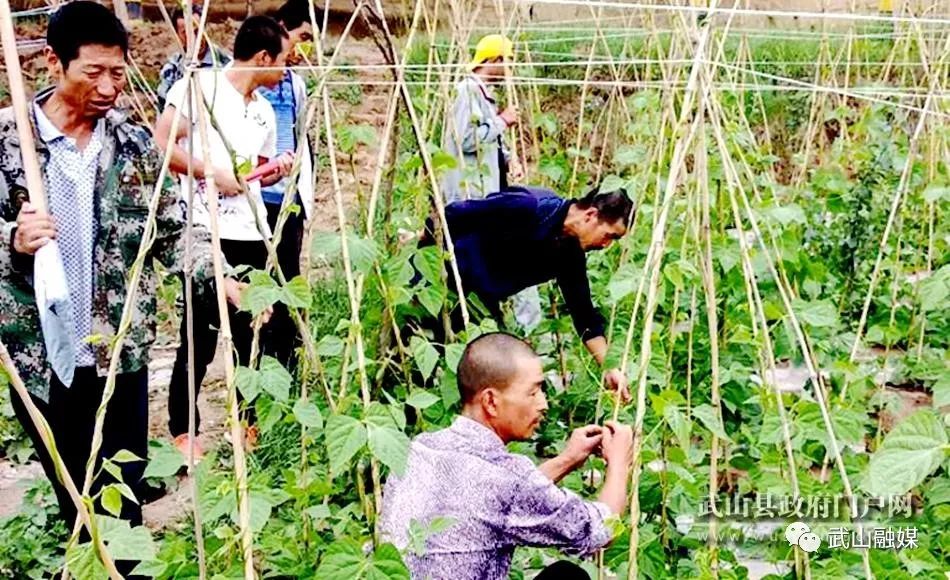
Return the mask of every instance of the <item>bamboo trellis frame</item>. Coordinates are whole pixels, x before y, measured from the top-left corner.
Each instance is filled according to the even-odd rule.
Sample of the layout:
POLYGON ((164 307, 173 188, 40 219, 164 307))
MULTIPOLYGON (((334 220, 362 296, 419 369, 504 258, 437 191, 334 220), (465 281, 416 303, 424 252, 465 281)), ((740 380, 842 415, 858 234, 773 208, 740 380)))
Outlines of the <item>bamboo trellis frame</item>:
MULTIPOLYGON (((686 158, 692 150, 695 158, 694 175, 699 181, 698 190, 690 192, 690 222, 696 232, 691 249, 701 261, 702 285, 692 288, 690 303, 690 354, 692 358, 693 324, 700 303, 705 304, 713 356, 713 406, 721 425, 720 405, 718 391, 718 346, 716 302, 717 295, 709 233, 712 219, 709 208, 714 202, 708 184, 706 152, 717 151, 725 163, 731 221, 739 231, 741 263, 750 317, 753 321, 753 330, 763 341, 760 365, 763 373, 777 365, 769 334, 773 331, 767 323, 762 302, 762 291, 751 262, 752 245, 745 243, 745 221, 757 240, 762 254, 767 257, 773 280, 777 285, 813 382, 815 397, 819 402, 830 442, 829 459, 837 463, 840 476, 849 496, 853 495, 829 414, 833 402, 822 386, 824 382, 808 339, 790 305, 797 292, 784 275, 781 264, 773 262, 779 255, 774 233, 759 224, 752 202, 760 196, 755 187, 743 185, 754 172, 743 155, 734 153, 725 131, 726 114, 718 96, 723 91, 752 91, 761 100, 760 89, 769 90, 762 81, 785 82, 788 90, 806 92, 812 100, 812 118, 805 133, 803 165, 797 179, 805 180, 811 154, 811 135, 818 130, 817 119, 822 106, 831 100, 857 99, 895 107, 918 117, 911 139, 911 148, 880 244, 871 283, 868 289, 852 352, 852 360, 858 349, 884 256, 894 224, 900 215, 902 196, 905 195, 916 146, 929 138, 929 166, 932 173, 941 151, 945 149, 933 128, 949 116, 947 98, 947 56, 950 52, 950 36, 946 37, 942 55, 936 59, 923 48, 933 39, 924 36, 921 25, 930 27, 926 33, 938 39, 946 35, 950 20, 936 16, 918 16, 908 12, 890 16, 776 11, 764 12, 741 7, 691 6, 601 2, 584 2, 592 17, 582 21, 593 26, 564 27, 568 30, 587 33, 581 39, 591 40, 587 60, 573 61, 568 65, 585 67, 584 80, 576 84, 581 87, 580 114, 583 120, 586 96, 594 89, 610 89, 610 107, 603 112, 603 129, 604 140, 619 130, 612 123, 631 122, 622 91, 644 86, 661 90, 665 99, 662 124, 672 127, 674 139, 667 143, 661 139, 649 159, 659 168, 668 152, 673 154, 664 191, 657 187, 654 207, 659 210, 651 224, 652 240, 635 295, 633 310, 625 331, 622 368, 627 369, 632 352, 632 343, 638 329, 641 340, 637 375, 637 394, 635 408, 635 464, 632 477, 631 523, 632 527, 628 578, 637 578, 638 528, 640 517, 637 489, 640 475, 640 453, 645 436, 643 430, 646 412, 647 372, 654 341, 652 330, 657 309, 657 286, 666 253, 667 229, 674 201, 685 181, 686 158), (814 81, 808 82, 756 71, 747 40, 757 32, 736 27, 728 33, 741 37, 746 53, 738 55, 742 62, 729 63, 724 60, 725 35, 716 37, 722 26, 716 17, 727 17, 726 30, 734 18, 764 15, 781 18, 795 16, 847 22, 851 25, 847 32, 840 34, 846 41, 843 51, 835 59, 828 54, 828 61, 816 63, 814 81), (921 48, 921 67, 926 73, 926 86, 901 87, 914 90, 895 91, 898 101, 891 101, 879 95, 867 94, 854 84, 852 77, 860 77, 862 69, 870 64, 884 64, 888 69, 899 64, 896 60, 897 44, 885 63, 852 62, 854 42, 863 36, 854 29, 855 22, 890 23, 914 28, 905 32, 896 30, 888 34, 906 49, 912 45, 921 48), (597 48, 601 46, 609 52, 608 39, 611 30, 602 25, 613 17, 603 16, 603 9, 618 10, 649 15, 651 24, 657 11, 681 18, 676 25, 664 30, 653 28, 645 33, 652 39, 658 38, 660 33, 671 36, 670 57, 638 60, 611 55, 605 60, 595 60, 597 48), (658 65, 663 77, 653 85, 631 83, 623 79, 624 72, 633 64, 658 65), (604 80, 590 78, 594 65, 609 66, 612 78, 604 80), (841 62, 845 71, 843 87, 835 84, 841 62), (704 24, 697 23, 697 15, 714 13, 704 24), (732 82, 723 82, 719 77, 724 73, 733 74, 732 82), (635 326, 643 302, 642 329, 635 326), (823 85, 823 71, 832 85, 823 85), (737 83, 735 79, 740 77, 751 81, 737 83), (619 106, 613 103, 615 90, 619 106), (688 78, 683 78, 688 65, 688 78), (673 65, 684 65, 672 70, 673 65)), ((427 146, 437 126, 437 110, 445 111, 451 84, 457 80, 459 66, 451 63, 451 58, 464 63, 465 50, 474 31, 478 30, 475 16, 483 9, 480 2, 471 8, 452 4, 453 31, 449 63, 443 63, 437 53, 436 30, 429 18, 438 19, 438 3, 434 15, 429 15, 427 6, 420 0, 416 4, 407 36, 412 39, 424 20, 430 47, 425 81, 419 83, 427 89, 440 88, 427 97, 426 116, 420 120, 416 114, 410 89, 414 82, 406 79, 406 73, 415 70, 408 62, 409 50, 401 61, 388 66, 393 73, 391 106, 387 108, 385 132, 374 174, 366 234, 373 236, 374 213, 386 162, 396 163, 385 155, 399 108, 396 97, 400 97, 409 116, 414 138, 423 159, 422 173, 441 223, 445 224, 444 205, 427 146)), ((386 68, 374 65, 369 66, 337 65, 332 56, 328 65, 323 63, 322 50, 318 49, 317 62, 302 69, 318 81, 317 98, 311 104, 305 117, 307 127, 321 117, 328 151, 338 226, 340 232, 351 317, 356 329, 347 339, 355 343, 360 395, 364 406, 370 403, 369 382, 362 333, 359 329, 361 304, 366 280, 362 274, 354 274, 347 246, 348 223, 343 188, 336 168, 334 138, 335 126, 329 88, 339 82, 331 79, 334 72, 386 68)), ((252 533, 250 528, 247 489, 247 476, 234 380, 233 360, 227 356, 226 372, 239 499, 239 533, 245 578, 256 578, 252 533)), ((547 82, 570 84, 556 77, 511 77, 506 84, 505 91, 510 101, 531 102, 536 112, 541 112, 536 88, 547 82)), ((527 23, 521 7, 497 0, 486 11, 496 13, 502 28, 519 34, 542 33, 551 30, 527 23)), ((775 395, 783 429, 783 441, 795 495, 799 494, 796 465, 789 434, 789 421, 782 398, 776 391, 775 395)), ((718 475, 717 459, 720 440, 714 432, 711 443, 709 498, 715 510, 718 475)), ((536 164, 538 140, 535 131, 521 129, 516 140, 518 152, 527 157, 533 148, 536 158, 528 160, 528 165, 536 164), (532 147, 521 150, 530 137, 532 147)), ((449 233, 446 227, 444 233, 451 262, 450 278, 457 288, 464 319, 469 320, 449 233)), ((223 274, 220 261, 216 261, 215 268, 223 335, 227 344, 229 338, 223 288, 223 274)), ((932 203, 928 211, 929 244, 926 261, 928 269, 932 267, 935 210, 932 203)), ((372 473, 375 511, 380 510, 380 468, 373 459, 372 473)), ((98 416, 94 440, 100 438, 111 389, 107 386, 98 416)), ((518 49, 526 55, 525 64, 533 63, 533 56, 544 55, 543 51, 532 50, 526 40, 518 49)), ((377 0, 374 4, 359 2, 352 18, 366 5, 381 16, 385 15, 382 3, 377 0)), ((132 280, 141 270, 141 264, 151 244, 146 236, 139 251, 138 269, 133 271, 132 280)), ((114 387, 119 348, 115 347, 107 385, 114 387)), ((201 524, 197 511, 197 491, 193 488, 196 539, 201 544, 201 524)), ((93 473, 91 459, 81 495, 88 496, 93 473)), ((810 35, 824 41, 838 34, 824 28, 810 35)), ((575 157, 569 187, 572 191, 579 172, 579 157, 575 157)), ((334 409, 341 397, 334 397, 326 384, 327 404, 334 409)), ((318 44, 321 48, 327 41, 326 12, 318 44)), ((603 151, 597 164, 591 163, 597 175, 602 175, 605 159, 603 151)), ((387 28, 381 33, 393 50, 397 42, 387 28)), ((206 115, 204 99, 195 99, 198 117, 206 115)), ((207 165, 207 137, 200 134, 200 147, 207 165)), ((198 27, 198 35, 203 34, 208 12, 207 4, 198 27)), ((154 226, 154 213, 159 191, 157 187, 152 202, 150 224, 154 226)), ((209 179, 209 200, 214 204, 216 198, 213 180, 209 179)), ((540 0, 540 4, 573 4, 568 0, 540 0)), ((126 304, 133 304, 136 284, 131 284, 126 304)), ((82 525, 90 526, 89 515, 79 508, 82 525)), ((583 139, 585 128, 583 121, 578 125, 577 144, 583 139)), ((743 113, 741 122, 748 133, 752 133, 750 122, 743 113)), ((346 41, 345 33, 334 48, 334 58, 346 41)), ((215 249, 220 252, 217 228, 212 226, 215 249)), ((618 400, 613 407, 613 417, 617 418, 622 409, 618 400)), ((712 534, 713 571, 717 570, 714 539, 712 534)), ((201 554, 200 575, 205 577, 207 567, 201 554)), ((785 33, 785 36, 810 36, 802 31, 785 33)), ((345 371, 340 394, 348 392, 345 371)), ((925 329, 922 323, 918 345, 923 345, 925 329)), ((167 171, 169 160, 167 150, 161 174, 167 171)), ((320 358, 312 353, 312 343, 309 356, 316 365, 320 358)), ((865 573, 870 577, 870 569, 864 552, 865 573)), ((628 49, 629 33, 624 39, 623 54, 628 49)), ((102 548, 103 563, 108 566, 110 561, 102 548)), ((298 319, 299 327, 304 330, 308 328, 304 320, 298 319)), ((141 79, 141 73, 133 63, 136 78, 141 79)), ((190 0, 185 18, 191 20, 190 0)), ((536 167, 527 167, 529 174, 536 174, 536 167)), ((846 385, 839 395, 842 401, 846 395, 846 385)), ((398 346, 403 357, 405 348, 400 342, 398 346)), ((146 91, 146 101, 151 102, 152 96, 146 91)), ((275 259, 270 265, 279 272, 275 259)), ((681 248, 688 248, 685 237, 681 248)), ((190 37, 188 45, 194 46, 194 40, 190 37)), ((9 372, 13 366, 4 361, 9 372)), ((193 421, 189 431, 194 436, 193 421)), ((807 573, 807 557, 803 563, 807 573)), ((0 5, 6 5, 6 0, 0 0, 0 5)), ((611 315, 611 329, 615 325, 611 315)))

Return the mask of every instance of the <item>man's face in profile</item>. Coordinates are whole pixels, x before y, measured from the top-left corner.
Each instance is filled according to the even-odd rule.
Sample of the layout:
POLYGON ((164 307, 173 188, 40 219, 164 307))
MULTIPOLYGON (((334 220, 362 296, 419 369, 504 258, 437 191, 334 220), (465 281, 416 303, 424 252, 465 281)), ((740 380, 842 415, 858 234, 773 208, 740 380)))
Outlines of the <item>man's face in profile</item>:
POLYGON ((516 362, 516 370, 510 383, 504 389, 495 389, 496 413, 494 429, 504 441, 517 441, 529 439, 540 424, 548 407, 544 387, 544 380, 541 359, 536 356, 519 356, 516 362))

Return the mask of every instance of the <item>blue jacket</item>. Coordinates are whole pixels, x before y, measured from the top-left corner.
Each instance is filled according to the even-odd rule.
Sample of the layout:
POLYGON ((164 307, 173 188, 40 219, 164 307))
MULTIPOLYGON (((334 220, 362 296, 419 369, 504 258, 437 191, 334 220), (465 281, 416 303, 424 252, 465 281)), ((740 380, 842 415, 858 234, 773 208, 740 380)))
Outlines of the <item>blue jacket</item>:
MULTIPOLYGON (((526 288, 553 280, 557 281, 578 334, 585 340, 604 335, 604 319, 592 303, 586 265, 586 256, 576 239, 563 235, 563 224, 572 200, 563 199, 550 190, 535 187, 513 186, 506 191, 492 194, 485 198, 455 202, 446 206, 446 215, 465 292, 473 292, 490 307, 526 288)), ((431 219, 426 228, 431 232, 431 219)))

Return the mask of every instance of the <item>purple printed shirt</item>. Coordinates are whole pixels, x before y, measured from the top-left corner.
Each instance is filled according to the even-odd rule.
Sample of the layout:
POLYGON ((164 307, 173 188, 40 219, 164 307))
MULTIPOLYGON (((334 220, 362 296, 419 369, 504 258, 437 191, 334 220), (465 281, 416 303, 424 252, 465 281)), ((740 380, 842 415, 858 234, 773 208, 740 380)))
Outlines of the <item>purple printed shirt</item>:
POLYGON ((405 473, 401 477, 391 474, 385 486, 380 524, 384 541, 390 541, 404 552, 406 562, 414 579, 507 579, 515 546, 557 547, 571 554, 587 555, 606 545, 612 537, 604 521, 612 514, 604 503, 585 501, 572 492, 558 487, 525 456, 510 453, 500 438, 490 429, 473 420, 459 416, 448 429, 419 435, 411 445, 405 473), (425 536, 425 550, 421 555, 414 552, 410 536, 410 525, 417 530, 429 530, 436 518, 449 518, 449 527, 425 536))

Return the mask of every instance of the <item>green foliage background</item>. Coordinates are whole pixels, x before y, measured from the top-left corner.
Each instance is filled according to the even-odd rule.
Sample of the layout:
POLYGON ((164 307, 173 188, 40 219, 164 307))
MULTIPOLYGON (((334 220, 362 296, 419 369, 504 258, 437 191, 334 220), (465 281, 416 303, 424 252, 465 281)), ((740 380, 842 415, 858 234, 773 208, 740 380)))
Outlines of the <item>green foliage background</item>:
MULTIPOLYGON (((918 116, 911 111, 855 98, 822 97, 817 137, 805 134, 813 113, 810 95, 803 91, 721 89, 729 151, 749 168, 741 179, 757 190, 752 209, 775 243, 771 249, 795 294, 794 308, 827 379, 835 426, 849 476, 861 494, 912 494, 920 546, 899 552, 871 551, 871 567, 877 577, 943 577, 950 553, 947 418, 950 390, 947 351, 950 329, 947 208, 950 197, 950 169, 947 165, 948 123, 934 122, 912 163, 906 196, 890 242, 883 250, 881 279, 871 301, 865 340, 869 355, 851 363, 850 350, 893 196, 909 152, 908 141, 918 116), (892 383, 927 393, 934 403, 893 426, 885 420, 901 408, 898 395, 875 379, 885 367, 892 383), (807 160, 800 153, 810 138, 817 139, 807 160)), ((310 324, 320 367, 304 362, 290 373, 271 358, 238 373, 238 387, 258 412, 262 445, 250 458, 250 499, 256 558, 263 577, 339 579, 409 577, 398 552, 388 544, 373 547, 374 471, 401 471, 412 435, 449 425, 459 402, 453 374, 465 340, 496 326, 474 306, 476 324, 443 351, 421 332, 400 347, 392 334, 424 310, 435 315, 458 301, 444 279, 440 252, 397 243, 397 228, 418 229, 429 212, 431 193, 407 116, 400 112, 397 155, 375 215, 367 215, 366 192, 360 192, 347 239, 352 268, 364 281, 357 325, 352 320, 338 233, 316 233, 310 253, 321 275, 282 286, 252 272, 251 308, 257 311, 278 300, 304 311, 310 324), (366 377, 363 383, 356 359, 356 332, 365 345, 366 377), (412 287, 413 265, 424 277, 412 287), (334 393, 333 410, 322 393, 334 393), (364 235, 371 221, 377 235, 364 235)), ((749 312, 746 280, 721 157, 708 133, 712 239, 719 328, 707 329, 689 193, 699 187, 690 171, 672 204, 650 361, 630 360, 628 377, 645 364, 649 384, 641 482, 640 577, 711 577, 712 555, 696 531, 682 532, 681 518, 698 514, 708 493, 711 431, 727 441, 720 476, 723 494, 791 496, 777 404, 760 365, 763 342, 749 312), (711 405, 709 333, 719 336, 723 422, 720 426, 711 405)), ((665 112, 682 94, 652 87, 614 92, 600 84, 587 93, 584 125, 579 127, 580 86, 539 83, 518 88, 537 148, 529 150, 533 181, 575 196, 596 182, 629 190, 639 205, 636 225, 615 248, 588 257, 594 299, 611 318, 610 362, 619 363, 672 151, 665 112), (607 116, 613 123, 605 138, 575 140, 577 134, 602 135, 607 116)), ((556 288, 541 288, 545 311, 553 312, 529 337, 553 375, 568 375, 567 387, 549 391, 550 412, 535 438, 513 448, 539 460, 554 455, 573 427, 603 420, 612 403, 599 386, 599 371, 573 333, 556 288)), ((242 578, 231 451, 224 445, 196 469, 210 577, 242 578)), ((840 494, 843 485, 835 470, 821 478, 828 442, 810 382, 801 394, 784 394, 802 496, 840 494)), ((53 522, 32 505, 0 526, 0 567, 14 577, 63 564, 56 536, 38 534, 53 522), (31 537, 29 550, 14 547, 31 537)), ((840 52, 843 42, 757 40, 747 45, 757 71, 812 82, 822 55, 840 52)), ((194 578, 198 572, 191 521, 160 532, 138 570, 158 578, 194 578)), ((754 246, 751 256, 777 360, 793 367, 803 362, 761 247, 754 246)), ((546 52, 518 74, 541 79, 583 80, 584 67, 547 66, 567 52, 587 57, 590 45, 551 34, 522 36, 519 40, 546 39, 546 52)), ((737 555, 792 560, 788 543, 777 540, 719 548, 720 577, 746 577, 737 555)), ((814 578, 863 576, 859 554, 824 548, 810 560, 814 578)), ((610 39, 594 53, 603 58, 664 58, 673 44, 610 39)), ((337 143, 355 173, 354 152, 376 140, 373 130, 338 119, 337 143)), ((413 84, 414 101, 436 144, 445 99, 413 84)), ((156 444, 151 455, 150 478, 169 479, 181 468, 183 458, 167 445, 156 444)), ((852 61, 882 63, 892 51, 892 40, 855 40, 852 61)), ((603 462, 594 459, 563 485, 589 496, 603 462)), ((526 548, 517 553, 513 577, 528 577, 545 563, 545 552, 526 548)), ((603 554, 606 569, 626 575, 628 530, 603 554)), ((919 69, 894 69, 880 84, 893 87, 922 85, 919 69)), ((880 65, 854 66, 851 74, 864 85, 884 74, 880 65)), ((20 443, 5 411, 0 433, 10 455, 20 443)), ((659 80, 657 65, 641 64, 625 71, 632 79, 659 80)), ((430 44, 412 46, 410 63, 428 63, 430 44)), ((727 42, 722 61, 734 62, 744 48, 727 42)), ((435 46, 443 63, 450 56, 445 38, 435 46)), ((590 78, 610 79, 609 67, 597 66, 590 78)), ((334 97, 358 102, 357 86, 334 97)), ((93 565, 73 570, 76 577, 95 576, 93 565)), ((620 420, 633 422, 633 407, 623 407, 620 420)), ((431 144, 437 166, 450 165, 431 144)), ((920 58, 912 43, 903 58, 920 58)), ((412 72, 409 81, 424 81, 424 73, 412 72)), ((840 80, 841 70, 819 70, 840 80)))

